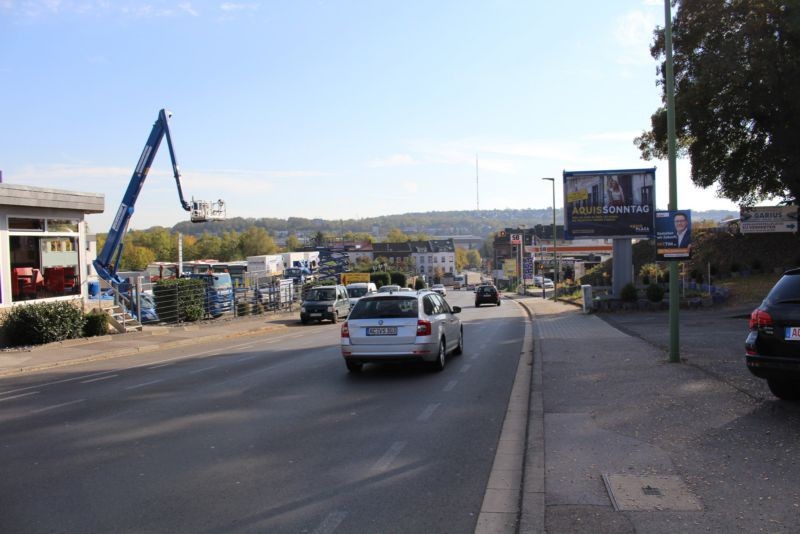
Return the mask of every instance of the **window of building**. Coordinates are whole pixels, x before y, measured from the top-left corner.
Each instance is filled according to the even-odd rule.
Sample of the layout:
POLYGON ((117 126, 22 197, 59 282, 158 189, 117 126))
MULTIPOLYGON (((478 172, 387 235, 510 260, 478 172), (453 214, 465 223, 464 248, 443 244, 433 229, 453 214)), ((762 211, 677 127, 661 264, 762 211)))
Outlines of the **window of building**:
POLYGON ((81 289, 81 271, 79 267, 78 234, 79 220, 22 218, 9 217, 9 243, 12 286, 12 301, 17 301, 58 297, 79 294, 81 289))

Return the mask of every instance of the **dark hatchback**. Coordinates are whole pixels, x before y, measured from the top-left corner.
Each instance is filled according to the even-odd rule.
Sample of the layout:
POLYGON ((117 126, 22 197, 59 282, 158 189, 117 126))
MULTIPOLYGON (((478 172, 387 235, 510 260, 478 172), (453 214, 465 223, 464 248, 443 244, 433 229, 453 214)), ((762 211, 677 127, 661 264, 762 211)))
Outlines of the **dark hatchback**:
POLYGON ((493 304, 500 307, 500 299, 499 292, 495 286, 491 285, 480 285, 475 290, 475 306, 478 307, 483 304, 493 304))
POLYGON ((750 319, 750 331, 745 343, 747 368, 757 377, 766 379, 770 390, 776 397, 786 400, 800 400, 800 268, 787 271, 770 291, 759 307, 752 312, 750 319))

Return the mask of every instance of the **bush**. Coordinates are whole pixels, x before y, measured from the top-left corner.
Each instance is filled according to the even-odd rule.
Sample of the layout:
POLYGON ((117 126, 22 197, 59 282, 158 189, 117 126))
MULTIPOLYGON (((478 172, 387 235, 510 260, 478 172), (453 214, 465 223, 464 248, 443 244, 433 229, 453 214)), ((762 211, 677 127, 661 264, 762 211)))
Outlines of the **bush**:
POLYGON ((401 287, 406 287, 406 282, 407 278, 405 273, 401 272, 390 272, 390 279, 392 284, 395 284, 401 287))
POLYGON ((417 277, 414 285, 414 289, 417 290, 424 289, 425 287, 425 283, 421 277, 417 277))
POLYGON ((390 273, 384 272, 378 272, 370 274, 370 281, 376 284, 376 287, 380 288, 380 287, 391 284, 391 280, 390 273))
POLYGON ((85 321, 82 311, 68 302, 52 302, 50 303, 36 303, 28 305, 14 306, 6 316, 2 326, 6 338, 12 346, 41 344, 81 337, 85 321))
POLYGON ((237 303, 237 316, 245 316, 249 315, 251 310, 250 303, 246 301, 242 300, 237 303))
POLYGON ((638 292, 634 284, 630 283, 624 286, 621 291, 620 296, 621 300, 625 302, 636 302, 638 299, 638 292))
POLYGON ((103 312, 93 311, 85 315, 85 323, 83 329, 83 335, 86 337, 91 337, 104 335, 108 334, 108 315, 103 312))
POLYGON ((664 289, 658 284, 649 284, 646 290, 646 295, 649 301, 657 303, 662 301, 665 293, 664 289))
POLYGON ((202 318, 204 314, 205 286, 205 281, 198 279, 184 278, 159 280, 153 290, 158 315, 160 320, 169 323, 189 321, 196 321, 202 318))

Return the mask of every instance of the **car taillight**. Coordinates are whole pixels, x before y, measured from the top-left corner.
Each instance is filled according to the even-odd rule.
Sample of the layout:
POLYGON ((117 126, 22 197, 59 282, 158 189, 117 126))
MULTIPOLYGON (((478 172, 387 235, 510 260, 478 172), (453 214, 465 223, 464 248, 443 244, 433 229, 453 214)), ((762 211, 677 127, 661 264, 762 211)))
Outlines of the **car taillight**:
POLYGON ((431 335, 432 331, 432 324, 428 321, 422 320, 418 320, 417 327, 417 336, 427 336, 431 335))
POLYGON ((749 323, 749 327, 751 330, 756 329, 762 327, 769 327, 773 325, 772 317, 765 311, 759 309, 755 309, 751 314, 749 323))
POLYGON ((341 329, 341 338, 349 338, 349 327, 347 322, 346 321, 342 324, 341 329))

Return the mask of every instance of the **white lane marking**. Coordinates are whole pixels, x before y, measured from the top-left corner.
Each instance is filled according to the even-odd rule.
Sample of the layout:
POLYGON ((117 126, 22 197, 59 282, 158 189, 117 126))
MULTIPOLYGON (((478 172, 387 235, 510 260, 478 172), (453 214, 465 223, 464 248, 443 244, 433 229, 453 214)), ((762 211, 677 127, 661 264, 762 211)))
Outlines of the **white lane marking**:
POLYGON ((164 381, 163 380, 163 379, 157 379, 159 380, 154 380, 127 387, 124 389, 129 390, 140 388, 157 383, 164 381))
POLYGON ((119 376, 118 374, 113 374, 115 375, 109 375, 101 377, 99 377, 87 380, 81 381, 83 384, 95 382, 104 380, 112 378, 119 376))
POLYGON ((66 406, 79 403, 87 401, 85 399, 80 399, 72 401, 49 406, 35 410, 28 413, 34 414, 66 406))
POLYGON ((148 370, 156 369, 161 368, 172 365, 175 362, 168 362, 166 363, 162 363, 158 365, 155 365, 147 367, 148 370))
POLYGON ((314 530, 312 534, 329 534, 333 533, 347 516, 347 512, 333 512, 327 515, 321 524, 314 530))
POLYGON ((400 441, 392 444, 388 451, 372 466, 372 470, 377 471, 383 471, 387 470, 395 459, 408 443, 405 441, 400 441))
POLYGON ((478 354, 475 354, 469 357, 470 360, 477 360, 479 356, 478 354))
POLYGON ((458 381, 456 380, 451 380, 451 381, 447 383, 447 384, 443 389, 443 391, 449 392, 450 391, 457 385, 458 381))
POLYGON ((257 357, 257 355, 253 355, 249 356, 236 359, 235 362, 237 362, 237 363, 246 361, 251 360, 257 357))
POLYGON ((459 371, 461 373, 465 373, 471 368, 471 364, 464 364, 459 371))
POLYGON ((212 365, 214 366, 211 366, 195 370, 189 372, 189 374, 194 374, 206 371, 217 367, 217 365, 212 365))
POLYGON ((440 403, 434 403, 436 404, 431 404, 427 406, 423 412, 417 417, 417 421, 425 421, 429 419, 435 411, 440 405, 440 403))
POLYGON ((12 396, 8 397, 0 398, 0 402, 29 396, 34 395, 39 393, 39 391, 33 391, 35 392, 30 392, 22 394, 12 396))

